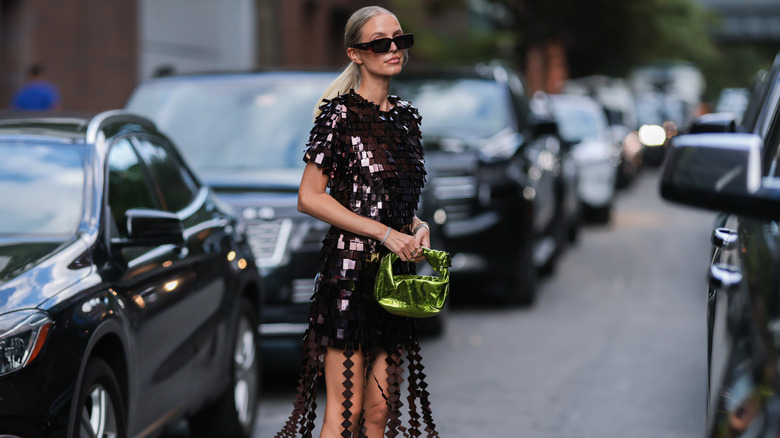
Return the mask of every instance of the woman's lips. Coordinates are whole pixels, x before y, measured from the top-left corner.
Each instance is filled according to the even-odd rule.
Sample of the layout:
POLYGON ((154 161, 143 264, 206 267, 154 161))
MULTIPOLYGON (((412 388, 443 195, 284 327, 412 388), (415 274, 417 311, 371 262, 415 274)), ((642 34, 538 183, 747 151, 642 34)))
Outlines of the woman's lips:
POLYGON ((400 57, 394 57, 386 61, 386 63, 395 64, 399 62, 400 62, 400 57))

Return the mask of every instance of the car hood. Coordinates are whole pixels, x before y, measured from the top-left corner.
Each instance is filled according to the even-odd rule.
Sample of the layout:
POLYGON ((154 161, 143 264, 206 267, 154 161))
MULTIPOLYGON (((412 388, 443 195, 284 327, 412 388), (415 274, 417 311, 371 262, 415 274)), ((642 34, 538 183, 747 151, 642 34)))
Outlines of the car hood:
POLYGON ((59 248, 63 246, 63 242, 58 242, 12 242, 4 243, 0 242, 0 286, 22 274, 55 252, 59 248))
POLYGON ((231 206, 246 219, 270 219, 282 217, 293 217, 298 218, 309 217, 297 211, 297 197, 302 173, 301 169, 282 169, 278 170, 261 170, 226 172, 200 172, 202 178, 217 194, 221 199, 231 206))
POLYGON ((37 307, 88 274, 92 269, 88 246, 80 239, 67 241, 0 241, 0 313, 25 308, 37 307))
POLYGON ((272 170, 246 170, 224 171, 202 171, 198 173, 205 182, 218 192, 268 192, 297 193, 303 169, 274 169, 272 170))

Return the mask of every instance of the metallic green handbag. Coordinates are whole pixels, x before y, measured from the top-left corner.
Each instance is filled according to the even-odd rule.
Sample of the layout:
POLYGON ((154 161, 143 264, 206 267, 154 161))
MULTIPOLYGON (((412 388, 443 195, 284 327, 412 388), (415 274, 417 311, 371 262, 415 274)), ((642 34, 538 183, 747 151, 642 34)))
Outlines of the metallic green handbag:
POLYGON ((449 291, 449 268, 451 264, 451 258, 448 252, 423 248, 423 253, 427 261, 435 271, 439 272, 439 277, 414 275, 393 275, 392 264, 398 260, 398 256, 392 252, 384 256, 381 261, 374 288, 374 293, 379 304, 389 312, 396 315, 409 317, 424 318, 434 316, 442 310, 449 291))

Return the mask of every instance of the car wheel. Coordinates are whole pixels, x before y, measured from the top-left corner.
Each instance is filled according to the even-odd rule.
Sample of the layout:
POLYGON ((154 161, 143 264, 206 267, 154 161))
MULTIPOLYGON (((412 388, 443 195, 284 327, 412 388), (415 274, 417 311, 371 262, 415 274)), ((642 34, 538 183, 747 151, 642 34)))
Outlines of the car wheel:
POLYGON ((418 319, 418 333, 420 337, 433 338, 443 335, 446 325, 446 319, 448 311, 447 304, 438 315, 428 318, 418 319))
POLYGON ((251 437, 254 425, 259 401, 259 381, 260 367, 258 354, 259 336, 257 328, 259 321, 251 303, 244 300, 240 305, 240 311, 232 343, 233 347, 232 362, 230 368, 231 376, 230 385, 214 404, 208 406, 190 419, 190 431, 194 437, 212 437, 219 436, 242 437, 251 437))
POLYGON ((577 242, 579 238, 579 233, 581 224, 579 218, 574 218, 568 225, 567 235, 567 239, 569 244, 573 244, 577 242))
POLYGON ((123 405, 123 399, 118 382, 109 365, 102 358, 95 357, 90 359, 86 367, 78 392, 75 416, 72 420, 73 436, 79 438, 99 437, 104 438, 124 438, 126 434, 126 416, 123 405))
POLYGON ((525 240, 519 244, 521 245, 515 258, 515 267, 514 272, 510 272, 507 283, 507 289, 504 296, 507 304, 518 305, 530 305, 535 301, 538 282, 538 273, 533 258, 533 250, 534 246, 529 240, 525 240))
POLYGON ((605 225, 609 224, 612 214, 612 204, 609 205, 595 208, 591 208, 590 212, 590 219, 595 223, 605 225))

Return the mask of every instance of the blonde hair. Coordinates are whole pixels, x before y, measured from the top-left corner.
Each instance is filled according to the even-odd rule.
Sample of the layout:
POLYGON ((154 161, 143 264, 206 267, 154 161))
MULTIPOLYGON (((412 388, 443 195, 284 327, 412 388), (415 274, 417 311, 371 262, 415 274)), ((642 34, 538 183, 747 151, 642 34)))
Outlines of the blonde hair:
MULTIPOLYGON (((314 108, 314 117, 316 118, 320 112, 320 108, 323 100, 332 98, 359 87, 362 77, 359 65, 351 61, 342 72, 326 89, 314 108)), ((353 45, 361 42, 361 32, 364 25, 369 21, 376 16, 386 14, 391 15, 395 18, 395 15, 386 9, 378 6, 368 6, 360 9, 353 13, 346 23, 344 41, 347 48, 353 45)), ((403 56, 406 58, 406 51, 403 56)))

